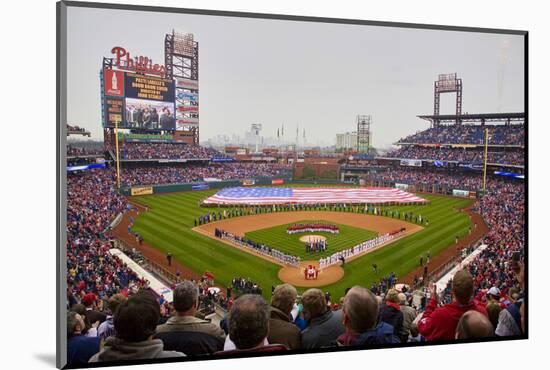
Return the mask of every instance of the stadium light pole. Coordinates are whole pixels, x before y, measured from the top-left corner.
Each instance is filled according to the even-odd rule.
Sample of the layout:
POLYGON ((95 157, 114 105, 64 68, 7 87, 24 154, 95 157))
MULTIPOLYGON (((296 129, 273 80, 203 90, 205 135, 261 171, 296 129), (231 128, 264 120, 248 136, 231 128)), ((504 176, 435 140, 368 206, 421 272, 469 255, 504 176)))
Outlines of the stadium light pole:
POLYGON ((485 131, 485 139, 484 158, 484 165, 483 184, 483 194, 485 194, 486 190, 486 177, 487 165, 488 145, 488 128, 486 128, 485 131))
POLYGON ((120 166, 119 153, 118 134, 118 125, 119 121, 118 116, 115 120, 115 139, 116 159, 117 181, 117 189, 120 190, 120 166))

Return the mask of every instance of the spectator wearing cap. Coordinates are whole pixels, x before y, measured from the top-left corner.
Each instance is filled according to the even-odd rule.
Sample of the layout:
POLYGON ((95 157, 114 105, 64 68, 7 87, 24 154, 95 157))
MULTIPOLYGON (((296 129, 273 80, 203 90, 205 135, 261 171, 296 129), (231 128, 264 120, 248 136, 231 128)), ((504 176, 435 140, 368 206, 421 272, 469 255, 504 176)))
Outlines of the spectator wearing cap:
POLYGON ((400 301, 398 296, 399 292, 395 289, 389 289, 385 297, 385 301, 380 310, 380 321, 385 322, 390 325, 394 328, 394 334, 398 336, 402 335, 403 327, 404 316, 401 310, 400 301))
POLYGON ((500 289, 494 286, 487 291, 486 296, 488 304, 492 302, 498 303, 501 308, 505 308, 506 306, 502 303, 501 302, 501 293, 500 289))
POLYGON ((116 335, 116 331, 114 325, 114 316, 117 308, 122 302, 126 301, 126 297, 122 294, 116 294, 109 299, 107 305, 110 314, 109 314, 104 322, 100 324, 97 330, 97 336, 104 340, 109 337, 116 335))
POLYGON ((328 308, 324 293, 318 289, 314 288, 306 291, 302 296, 302 302, 304 309, 304 317, 308 325, 302 332, 302 347, 307 349, 328 347, 333 346, 337 338, 345 332, 345 328, 341 320, 328 308))
POLYGON ((291 311, 293 310, 297 295, 296 289, 290 284, 277 285, 273 291, 271 301, 268 339, 269 343, 285 344, 290 349, 297 349, 301 348, 301 334, 300 330, 292 321, 291 311))
POLYGON ((90 323, 93 324, 97 322, 101 323, 105 321, 107 317, 105 313, 96 310, 97 306, 96 304, 97 298, 94 293, 88 292, 82 299, 82 303, 85 307, 86 311, 85 315, 90 323))
POLYGON ((403 323, 402 328, 400 333, 400 337, 402 342, 407 342, 410 332, 410 328, 412 323, 415 319, 417 317, 417 313, 415 309, 407 304, 407 296, 403 293, 399 293, 398 296, 401 311, 403 315, 403 323))
POLYGON ((379 305, 376 296, 368 289, 359 286, 355 286, 349 290, 344 298, 342 313, 342 320, 345 327, 345 332, 337 338, 336 342, 338 346, 366 346, 376 344, 398 343, 399 339, 394 333, 394 328, 390 325, 381 321, 377 323, 379 312, 379 305))
POLYGON ((471 310, 464 313, 458 322, 455 335, 456 339, 464 339, 485 338, 494 336, 494 331, 493 326, 489 320, 486 315, 474 310, 471 310))
POLYGON ((201 332, 212 336, 218 338, 223 341, 225 338, 225 333, 219 326, 215 325, 208 321, 196 317, 199 306, 199 288, 195 283, 189 280, 186 280, 177 285, 173 291, 173 303, 175 314, 166 321, 166 323, 157 327, 157 333, 172 332, 201 332))
POLYGON ((114 325, 116 332, 116 336, 107 338, 103 350, 92 357, 89 362, 115 361, 180 357, 186 356, 182 353, 173 351, 164 351, 163 342, 159 339, 153 339, 154 334, 160 317, 160 307, 158 303, 151 293, 143 291, 132 296, 120 304, 116 312, 114 319, 114 325))
POLYGON ((79 314, 73 311, 69 311, 67 314, 67 334, 68 338, 67 345, 67 365, 73 366, 74 365, 83 365, 87 364, 90 358, 100 351, 100 339, 97 337, 89 337, 82 334, 86 326, 83 317, 79 314))
POLYGON ((430 292, 431 296, 430 301, 423 315, 418 324, 419 333, 429 341, 440 340, 451 340, 455 338, 457 324, 463 314, 470 310, 476 310, 487 317, 487 311, 483 305, 473 300, 473 280, 471 275, 466 269, 462 269, 455 274, 452 281, 452 291, 453 301, 450 303, 438 308, 438 299, 436 285, 433 284, 430 292))

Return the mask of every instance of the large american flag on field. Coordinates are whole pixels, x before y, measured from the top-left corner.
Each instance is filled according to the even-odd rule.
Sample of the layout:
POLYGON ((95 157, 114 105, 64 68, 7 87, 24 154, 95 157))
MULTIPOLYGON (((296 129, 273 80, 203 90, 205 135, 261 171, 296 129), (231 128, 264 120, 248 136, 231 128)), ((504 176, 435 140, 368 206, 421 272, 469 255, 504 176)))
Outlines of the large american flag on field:
POLYGON ((207 204, 246 205, 302 204, 337 204, 341 203, 370 204, 404 203, 424 203, 426 200, 415 195, 396 188, 312 188, 268 187, 235 187, 223 189, 208 198, 203 202, 207 204))

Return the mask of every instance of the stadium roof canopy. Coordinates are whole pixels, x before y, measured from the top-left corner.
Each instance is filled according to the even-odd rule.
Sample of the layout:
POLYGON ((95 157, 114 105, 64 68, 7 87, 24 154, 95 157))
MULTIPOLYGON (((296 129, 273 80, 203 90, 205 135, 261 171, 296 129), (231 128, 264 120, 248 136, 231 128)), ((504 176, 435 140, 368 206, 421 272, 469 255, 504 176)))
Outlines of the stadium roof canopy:
POLYGON ((432 123, 454 123, 458 122, 463 123, 478 123, 483 125, 487 122, 504 122, 509 125, 512 122, 525 122, 525 112, 513 112, 511 113, 486 113, 470 114, 454 115, 456 114, 448 115, 420 115, 416 117, 429 121, 432 123))

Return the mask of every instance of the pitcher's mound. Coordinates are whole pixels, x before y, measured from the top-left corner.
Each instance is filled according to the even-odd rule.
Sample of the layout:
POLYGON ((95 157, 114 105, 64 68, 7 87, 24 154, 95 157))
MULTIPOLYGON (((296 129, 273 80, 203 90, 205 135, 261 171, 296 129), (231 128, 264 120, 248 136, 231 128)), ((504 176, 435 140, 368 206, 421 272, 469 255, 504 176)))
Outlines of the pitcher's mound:
POLYGON ((326 237, 319 235, 306 235, 299 238, 299 239, 301 242, 306 243, 318 241, 325 241, 326 239, 326 237))
POLYGON ((279 279, 286 283, 300 287, 320 287, 332 284, 344 277, 344 269, 338 265, 333 265, 324 269, 319 272, 317 279, 311 280, 306 279, 304 275, 304 269, 309 265, 315 265, 318 269, 318 261, 301 261, 300 267, 288 266, 281 268, 278 273, 279 279))

